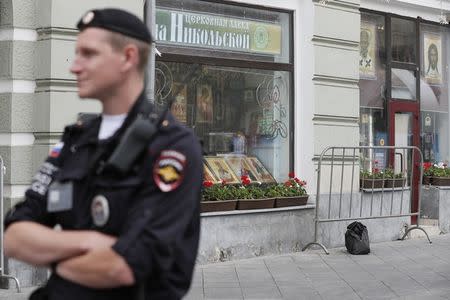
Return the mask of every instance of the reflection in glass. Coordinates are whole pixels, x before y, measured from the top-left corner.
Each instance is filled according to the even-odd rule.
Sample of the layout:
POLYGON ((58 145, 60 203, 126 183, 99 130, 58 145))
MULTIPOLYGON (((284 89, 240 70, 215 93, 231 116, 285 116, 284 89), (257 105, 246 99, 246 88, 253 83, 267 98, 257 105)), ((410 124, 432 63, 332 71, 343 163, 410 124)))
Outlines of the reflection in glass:
POLYGON ((448 84, 448 39, 449 35, 444 27, 422 23, 421 28, 420 44, 422 63, 422 68, 420 84, 421 104, 421 134, 420 132, 421 145, 424 161, 429 162, 448 162, 450 159, 449 123, 448 104, 449 101, 448 84))
POLYGON ((392 30, 392 37, 391 41, 392 47, 392 60, 394 61, 408 63, 416 63, 416 36, 415 21, 396 18, 392 18, 392 24, 391 22, 392 30))
POLYGON ((360 105, 366 107, 377 107, 382 108, 385 96, 385 55, 383 55, 385 50, 384 43, 385 38, 384 34, 385 22, 384 17, 365 13, 361 14, 362 19, 360 31, 360 48, 359 69, 360 79, 359 83, 360 87, 360 105))
POLYGON ((204 151, 209 155, 239 155, 256 156, 277 180, 282 180, 288 176, 289 168, 289 158, 290 110, 290 73, 282 71, 262 70, 166 62, 157 62, 156 90, 156 103, 163 107, 170 98, 173 102, 172 111, 177 119, 193 129, 204 144, 204 151))
POLYGON ((392 85, 391 98, 396 99, 415 100, 417 99, 416 86, 416 81, 415 72, 409 70, 391 68, 391 81, 392 85))

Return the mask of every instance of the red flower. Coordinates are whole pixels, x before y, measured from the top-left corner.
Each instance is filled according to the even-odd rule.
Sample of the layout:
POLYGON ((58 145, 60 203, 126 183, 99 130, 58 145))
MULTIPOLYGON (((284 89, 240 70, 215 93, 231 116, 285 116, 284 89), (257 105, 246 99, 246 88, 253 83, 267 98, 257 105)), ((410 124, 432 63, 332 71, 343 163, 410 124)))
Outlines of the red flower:
POLYGON ((283 184, 287 187, 291 187, 292 185, 293 184, 289 181, 287 181, 283 184))
POLYGON ((297 178, 296 177, 294 178, 295 182, 300 184, 301 181, 297 178))
POLYGON ((204 187, 211 187, 213 184, 213 182, 209 181, 204 181, 203 184, 204 187))
POLYGON ((250 185, 251 181, 248 177, 242 180, 242 184, 245 186, 250 185))
POLYGON ((431 167, 432 167, 433 164, 430 162, 424 162, 423 165, 424 170, 426 171, 427 170, 431 167))
POLYGON ((242 175, 241 177, 241 181, 247 180, 250 178, 246 175, 242 175))
POLYGON ((300 183, 298 183, 302 186, 304 186, 308 183, 305 181, 300 181, 300 183))
POLYGON ((379 173, 380 170, 377 168, 373 168, 372 172, 375 173, 379 173))
POLYGON ((290 177, 288 178, 295 178, 295 173, 293 172, 289 172, 288 176, 290 177))

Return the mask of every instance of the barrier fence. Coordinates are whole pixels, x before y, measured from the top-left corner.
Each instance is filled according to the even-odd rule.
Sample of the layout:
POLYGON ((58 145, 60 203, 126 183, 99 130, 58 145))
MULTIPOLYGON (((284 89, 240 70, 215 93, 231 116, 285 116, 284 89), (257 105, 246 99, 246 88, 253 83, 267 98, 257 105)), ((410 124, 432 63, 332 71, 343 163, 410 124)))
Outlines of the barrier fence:
POLYGON ((403 240, 411 230, 420 230, 424 232, 429 242, 431 241, 427 233, 420 225, 421 184, 423 175, 423 157, 420 149, 413 146, 398 147, 394 146, 361 146, 357 147, 328 147, 321 154, 318 162, 317 175, 317 186, 315 218, 314 241, 307 244, 302 250, 303 251, 314 245, 320 246, 329 255, 328 249, 318 239, 319 223, 330 222, 350 221, 370 219, 409 217, 416 219, 416 224, 408 228, 400 239, 403 240), (328 184, 326 192, 321 190, 322 183, 328 184), (324 176, 326 167, 328 170, 328 176, 324 176), (414 201, 416 196, 417 202, 414 201))
MULTIPOLYGON (((4 246, 3 248, 4 242, 4 227, 3 218, 0 221, 0 241, 1 245, 0 250, 0 278, 7 278, 12 279, 16 282, 17 292, 21 293, 21 289, 19 281, 16 277, 6 274, 5 273, 5 263, 4 246)), ((4 183, 4 176, 6 172, 6 167, 4 166, 4 162, 2 157, 0 155, 0 202, 1 200, 0 207, 0 215, 3 217, 4 215, 4 199, 3 195, 4 183)))

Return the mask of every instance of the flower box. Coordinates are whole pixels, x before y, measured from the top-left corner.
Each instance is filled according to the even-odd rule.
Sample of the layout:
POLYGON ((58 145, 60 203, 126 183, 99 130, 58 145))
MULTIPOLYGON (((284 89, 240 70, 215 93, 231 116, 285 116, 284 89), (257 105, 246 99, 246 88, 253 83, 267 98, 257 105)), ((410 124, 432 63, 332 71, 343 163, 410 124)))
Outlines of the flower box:
POLYGON ((238 200, 219 200, 217 201, 202 201, 200 202, 201 208, 201 212, 208 212, 227 211, 231 211, 236 209, 237 204, 238 200))
POLYGON ((390 178, 384 180, 384 187, 387 188, 404 187, 406 182, 406 178, 390 178))
POLYGON ((277 197, 275 202, 275 206, 276 208, 293 206, 297 206, 306 205, 309 195, 302 195, 302 196, 282 197, 277 197))
POLYGON ((431 184, 437 186, 450 186, 450 177, 431 177, 431 184))
POLYGON ((360 179, 360 187, 364 189, 383 188, 384 184, 384 179, 372 179, 367 178, 363 179, 360 179))
POLYGON ((264 209, 273 208, 275 203, 275 198, 265 198, 261 199, 242 199, 238 200, 237 209, 240 210, 260 209, 264 209))
POLYGON ((423 185, 427 185, 431 184, 431 176, 423 176, 422 183, 423 185))

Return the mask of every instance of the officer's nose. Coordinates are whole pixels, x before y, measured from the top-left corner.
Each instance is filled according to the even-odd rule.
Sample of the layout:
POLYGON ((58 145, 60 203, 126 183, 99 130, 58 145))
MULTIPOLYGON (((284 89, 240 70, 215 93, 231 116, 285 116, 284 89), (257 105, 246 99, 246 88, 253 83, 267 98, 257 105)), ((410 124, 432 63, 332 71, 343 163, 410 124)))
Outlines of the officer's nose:
POLYGON ((71 73, 76 75, 80 73, 81 71, 81 66, 78 60, 78 58, 75 58, 70 68, 70 71, 71 73))

